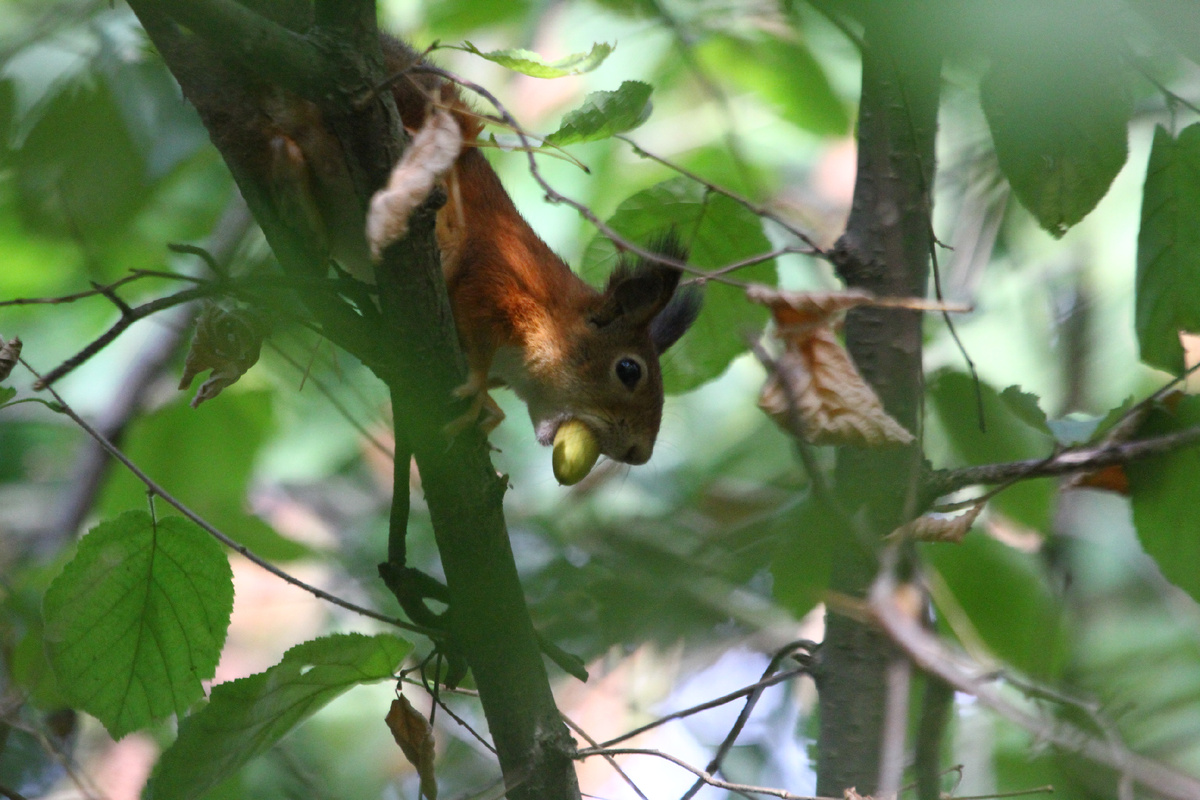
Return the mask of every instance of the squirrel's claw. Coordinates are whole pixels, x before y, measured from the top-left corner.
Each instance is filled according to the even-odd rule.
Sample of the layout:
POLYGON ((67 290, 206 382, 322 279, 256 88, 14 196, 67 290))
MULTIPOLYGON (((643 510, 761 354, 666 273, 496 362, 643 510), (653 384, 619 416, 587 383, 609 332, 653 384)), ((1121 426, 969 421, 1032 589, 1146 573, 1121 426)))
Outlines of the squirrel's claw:
POLYGON ((471 403, 467 411, 444 426, 444 432, 451 436, 455 436, 472 424, 477 424, 486 436, 505 419, 505 414, 488 392, 489 383, 486 376, 480 381, 472 374, 465 383, 455 388, 451 394, 455 400, 471 399, 471 403))

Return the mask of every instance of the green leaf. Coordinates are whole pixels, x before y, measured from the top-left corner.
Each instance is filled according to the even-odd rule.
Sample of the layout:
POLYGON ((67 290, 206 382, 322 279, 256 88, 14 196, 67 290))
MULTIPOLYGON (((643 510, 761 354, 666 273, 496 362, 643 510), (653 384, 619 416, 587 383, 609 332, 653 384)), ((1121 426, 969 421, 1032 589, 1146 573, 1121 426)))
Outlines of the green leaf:
POLYGON ((1187 127, 1176 140, 1162 127, 1156 128, 1143 193, 1141 224, 1138 239, 1135 322, 1142 361, 1178 375, 1185 369, 1183 349, 1178 336, 1181 330, 1200 332, 1200 210, 1200 122, 1187 127))
POLYGON ((0 408, 7 404, 17 395, 17 389, 10 387, 0 387, 0 408))
POLYGON ((44 601, 46 647, 61 690, 70 702, 97 717, 115 739, 173 713, 181 715, 204 693, 200 682, 213 676, 226 633, 233 602, 232 574, 224 552, 215 540, 187 519, 170 516, 155 523, 145 511, 130 511, 97 526, 80 541, 77 553, 48 588, 44 601))
POLYGON ((1066 48, 1060 55, 1039 53, 1033 58, 1011 53, 995 62, 981 85, 981 102, 990 127, 999 164, 1020 201, 1047 231, 1058 238, 1089 213, 1105 194, 1127 158, 1127 127, 1133 107, 1119 71, 1100 56, 1081 55, 1075 48, 1066 48))
POLYGON ((291 730, 336 697, 356 685, 388 679, 412 648, 411 644, 393 635, 336 634, 297 645, 286 653, 280 663, 259 674, 214 686, 207 706, 181 722, 178 739, 161 757, 145 796, 183 800, 200 797, 254 757, 266 751, 291 730))
MULTIPOLYGON (((311 555, 311 548, 282 536, 263 521, 247 512, 246 494, 255 460, 272 424, 271 398, 268 392, 244 391, 223 393, 219 399, 193 410, 182 393, 177 401, 137 421, 128 431, 125 451, 135 463, 213 525, 260 556, 277 561, 291 560, 311 555)), ((102 496, 101 505, 109 514, 144 501, 145 487, 127 471, 114 472, 102 496)))
POLYGON ((547 143, 559 146, 602 139, 634 129, 643 123, 650 115, 652 107, 649 101, 652 90, 651 85, 638 81, 626 81, 614 92, 601 91, 588 94, 581 106, 565 115, 559 129, 545 138, 547 143))
POLYGON ((468 41, 463 44, 462 49, 507 68, 536 78, 555 78, 585 73, 596 69, 616 47, 605 43, 596 43, 589 52, 572 54, 564 58, 549 62, 537 53, 522 49, 509 49, 486 52, 482 52, 472 43, 468 41))
POLYGON ((836 525, 836 515, 829 513, 821 503, 810 497, 795 508, 782 515, 772 523, 772 530, 779 545, 777 552, 770 562, 772 578, 772 594, 777 603, 798 619, 824 600, 829 587, 834 546, 839 536, 853 536, 851 532, 838 529, 836 525))
MULTIPOLYGON (((934 376, 929 385, 928 394, 953 448, 967 465, 974 465, 1045 457, 1052 451, 1054 440, 1036 403, 1036 396, 1021 392, 1016 386, 999 393, 991 386, 981 383, 979 387, 987 430, 980 429, 975 388, 971 377, 957 372, 943 371, 934 376)), ((993 502, 996 508, 1012 519, 1040 530, 1046 530, 1050 517, 1053 487, 1048 479, 1021 482, 1005 490, 993 502)))
POLYGON ((798 127, 820 135, 844 135, 849 128, 850 122, 846 106, 834 92, 822 67, 803 43, 769 36, 760 36, 749 40, 729 35, 716 34, 710 37, 699 49, 699 54, 714 74, 719 74, 745 91, 754 93, 775 106, 782 117, 798 127))
MULTIPOLYGON (((1018 670, 1043 678, 1053 677, 1061 669, 1066 651, 1066 631, 1060 607, 1048 584, 1040 554, 1021 552, 987 535, 973 531, 959 544, 932 544, 922 546, 921 551, 944 580, 955 602, 966 615, 971 627, 995 655, 1018 670)), ((942 608, 941 619, 949 618, 948 610, 942 608)))
MULTIPOLYGON (((745 207, 722 195, 711 194, 693 181, 680 177, 656 185, 625 200, 607 222, 615 231, 634 242, 645 242, 672 228, 690 250, 689 264, 702 269, 716 269, 771 250, 759 219, 745 207)), ((720 375, 734 358, 746 350, 744 332, 760 330, 768 317, 766 308, 747 302, 743 289, 713 281, 706 284, 702 312, 690 331, 662 357, 665 390, 671 394, 688 390, 720 375)), ((586 248, 581 269, 585 278, 597 283, 617 265, 617 250, 608 238, 600 234, 586 248)), ((732 276, 741 281, 774 283, 775 271, 773 259, 739 270, 732 276)))
MULTIPOLYGON (((1197 513, 1196 494, 1197 478, 1200 474, 1200 449, 1195 444, 1161 456, 1132 462, 1124 467, 1129 480, 1134 523, 1143 548, 1157 563, 1166 578, 1200 602, 1200 571, 1195 566, 1200 563, 1200 517, 1197 513)), ((1200 397, 1191 396, 1183 399, 1172 414, 1162 410, 1154 411, 1139 430, 1139 437, 1163 435, 1200 425, 1200 397)))

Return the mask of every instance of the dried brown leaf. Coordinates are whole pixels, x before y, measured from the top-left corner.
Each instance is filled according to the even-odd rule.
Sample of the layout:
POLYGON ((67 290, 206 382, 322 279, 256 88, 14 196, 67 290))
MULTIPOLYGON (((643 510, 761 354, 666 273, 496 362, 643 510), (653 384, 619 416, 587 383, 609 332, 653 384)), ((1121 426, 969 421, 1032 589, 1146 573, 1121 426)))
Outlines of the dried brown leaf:
POLYGON ((867 385, 835 335, 833 326, 846 309, 878 301, 868 292, 783 292, 753 285, 747 291, 749 299, 769 307, 776 322, 776 335, 785 343, 785 351, 778 360, 760 395, 759 404, 778 424, 815 444, 875 446, 912 443, 914 437, 885 411, 875 392, 867 385))
POLYGON ((862 378, 829 326, 819 326, 810 330, 805 337, 789 337, 786 351, 776 362, 774 372, 768 379, 760 395, 759 406, 787 430, 792 430, 793 421, 801 428, 797 432, 813 444, 875 446, 912 443, 914 437, 885 411, 878 397, 862 378))
POLYGON ((912 539, 918 541, 960 543, 983 510, 985 502, 970 507, 962 513, 952 516, 940 514, 925 514, 894 530, 887 538, 891 539, 912 539))
POLYGON ((226 310, 214 304, 207 304, 197 319, 196 328, 185 362, 184 370, 179 386, 181 390, 188 388, 198 374, 211 369, 210 377, 201 386, 191 404, 194 408, 215 397, 224 389, 236 382, 259 358, 266 327, 260 316, 248 310, 226 310))
POLYGON ((7 379, 18 362, 23 344, 19 337, 15 336, 6 341, 0 336, 0 381, 7 379))
POLYGON ((427 719, 417 711, 402 694, 393 701, 385 721, 395 740, 408 760, 418 772, 421 794, 430 800, 437 800, 437 785, 433 767, 434 761, 434 744, 432 728, 427 719))

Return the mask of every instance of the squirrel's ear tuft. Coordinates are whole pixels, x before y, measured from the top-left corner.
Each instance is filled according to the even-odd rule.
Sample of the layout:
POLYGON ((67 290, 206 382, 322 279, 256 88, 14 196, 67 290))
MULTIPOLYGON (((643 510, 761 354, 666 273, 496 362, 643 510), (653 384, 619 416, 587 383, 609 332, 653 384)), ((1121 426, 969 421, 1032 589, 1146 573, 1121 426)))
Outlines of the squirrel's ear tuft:
MULTIPOLYGON (((592 322, 601 327, 620 320, 622 324, 632 327, 651 325, 670 302, 680 279, 680 271, 674 267, 641 258, 632 264, 623 257, 608 281, 600 308, 592 317, 592 322)), ((648 244, 647 249, 674 260, 683 261, 687 259, 687 251, 673 231, 648 244)))

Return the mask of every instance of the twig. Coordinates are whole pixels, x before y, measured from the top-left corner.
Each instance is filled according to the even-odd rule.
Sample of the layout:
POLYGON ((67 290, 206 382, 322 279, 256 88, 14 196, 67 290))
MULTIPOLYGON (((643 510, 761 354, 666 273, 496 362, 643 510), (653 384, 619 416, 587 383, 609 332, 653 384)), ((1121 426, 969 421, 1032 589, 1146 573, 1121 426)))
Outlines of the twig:
POLYGON ((676 163, 646 150, 625 134, 618 134, 613 137, 626 142, 636 154, 655 161, 687 178, 704 186, 710 191, 726 196, 743 206, 756 215, 771 220, 809 246, 811 251, 793 250, 788 252, 800 252, 825 259, 829 256, 810 236, 787 221, 781 216, 764 205, 755 202, 738 193, 711 182, 676 163))
MULTIPOLYGON (((39 376, 34 385, 35 390, 45 389, 84 363, 113 341, 132 324, 159 311, 214 294, 221 290, 214 284, 207 284, 189 289, 130 308, 123 303, 116 303, 122 310, 122 315, 114 325, 74 355, 44 376, 39 376)), ((106 293, 98 287, 97 292, 101 294, 106 293)), ((113 299, 114 295, 106 295, 113 299)))
POLYGON ((947 800, 998 800, 1002 798, 1018 797, 1046 793, 1054 794, 1054 788, 1051 784, 1043 786, 1027 789, 981 795, 969 796, 950 796, 947 800))
POLYGON ((42 298, 17 298, 9 300, 0 301, 0 307, 42 304, 47 305, 64 304, 98 296, 108 297, 111 292, 129 283, 146 278, 156 277, 166 279, 196 281, 197 279, 187 275, 168 272, 148 270, 133 270, 131 274, 105 285, 98 285, 94 284, 92 289, 72 294, 42 298))
POLYGON ((799 795, 780 789, 733 783, 719 779, 677 757, 659 750, 642 748, 596 748, 580 750, 574 758, 583 759, 594 756, 615 755, 649 755, 669 761, 692 773, 709 785, 735 792, 767 795, 782 798, 782 800, 834 800, 833 798, 799 795))
MULTIPOLYGON (((62 412, 98 443, 114 458, 120 462, 151 491, 223 544, 272 574, 288 583, 342 608, 403 629, 422 634, 435 639, 443 637, 444 632, 405 622, 344 600, 298 579, 260 557, 213 526, 148 476, 119 449, 75 412, 51 385, 45 388, 61 407, 62 412)), ((41 376, 22 358, 22 363, 41 383, 41 376)))
POLYGON ((1170 434, 1135 441, 1110 443, 1099 446, 1067 449, 1044 458, 992 464, 953 470, 940 470, 928 474, 924 481, 924 489, 932 496, 942 496, 974 484, 995 484, 1095 470, 1163 454, 1200 443, 1200 425, 1170 434))
MULTIPOLYGON (((714 774, 720 770, 724 760, 740 735, 766 687, 760 685, 750 693, 743 708, 732 727, 706 768, 706 772, 714 774)), ((811 652, 816 646, 808 640, 796 640, 780 648, 774 653, 760 679, 759 685, 774 674, 785 659, 799 649, 807 649, 811 652)), ((698 779, 686 793, 681 796, 681 800, 689 800, 704 786, 703 779, 698 779)), ((809 667, 806 662, 803 667, 809 667)))
MULTIPOLYGON (((602 753, 602 756, 633 791, 643 800, 649 800, 628 774, 623 770, 612 755, 602 753)), ((582 738, 594 749, 600 748, 599 744, 580 726, 563 714, 562 717, 565 723, 582 738)))
POLYGON ((894 601, 895 578, 884 569, 869 590, 868 605, 874 619, 891 640, 907 654, 919 668, 938 677, 958 690, 975 696, 980 703, 1042 740, 1114 769, 1156 793, 1175 800, 1193 800, 1200 795, 1200 781, 1163 764, 1134 753, 1118 743, 1101 741, 1069 722, 1049 719, 1021 708, 1003 697, 1000 692, 977 676, 985 672, 961 653, 952 650, 901 610, 894 601))
POLYGON ((778 673, 768 678, 742 688, 728 694, 683 710, 670 714, 620 735, 603 743, 600 747, 607 748, 628 740, 671 721, 684 718, 706 710, 720 706, 746 696, 764 688, 783 682, 799 675, 808 674, 808 667, 802 667, 778 673))
MULTIPOLYGON (((178 346, 191 308, 185 304, 172 310, 161 334, 155 337, 140 351, 119 380, 117 393, 96 422, 96 428, 110 441, 119 442, 122 433, 132 417, 142 406, 146 393, 165 367, 178 346)), ((65 494, 56 505, 58 509, 49 536, 42 539, 43 546, 50 546, 52 541, 74 535, 93 506, 96 494, 111 463, 104 449, 94 439, 88 439, 79 450, 65 494)), ((216 274, 222 274, 221 264, 230 260, 236 248, 250 228, 252 219, 240 195, 235 194, 214 227, 208 243, 214 252, 203 251, 205 261, 216 274)), ((140 273, 196 281, 196 276, 171 273, 140 273)))

